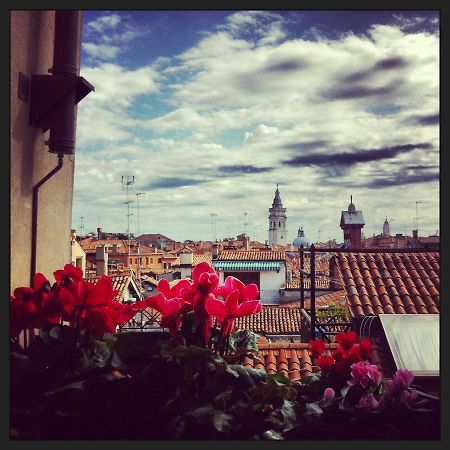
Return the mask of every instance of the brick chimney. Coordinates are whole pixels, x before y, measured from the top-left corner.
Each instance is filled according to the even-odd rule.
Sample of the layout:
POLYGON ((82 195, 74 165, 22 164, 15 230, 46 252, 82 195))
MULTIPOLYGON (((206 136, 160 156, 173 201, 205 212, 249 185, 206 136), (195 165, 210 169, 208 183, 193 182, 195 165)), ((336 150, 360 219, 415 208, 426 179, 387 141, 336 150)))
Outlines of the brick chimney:
POLYGON ((102 229, 103 228, 99 227, 97 229, 97 237, 99 241, 102 237, 102 229))
POLYGON ((107 250, 106 245, 102 245, 96 248, 96 274, 99 278, 102 274, 108 275, 108 254, 107 250))
POLYGON ((219 248, 219 244, 216 242, 215 241, 212 245, 212 260, 217 260, 218 258, 219 248))

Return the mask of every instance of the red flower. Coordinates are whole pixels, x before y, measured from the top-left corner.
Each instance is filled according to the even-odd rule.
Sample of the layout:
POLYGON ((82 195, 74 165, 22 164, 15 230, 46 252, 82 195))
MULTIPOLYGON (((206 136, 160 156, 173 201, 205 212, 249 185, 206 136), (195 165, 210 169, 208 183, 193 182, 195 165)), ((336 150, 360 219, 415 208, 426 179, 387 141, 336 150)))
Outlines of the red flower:
POLYGON ((81 268, 74 266, 70 264, 66 264, 63 270, 58 270, 54 272, 54 276, 57 283, 61 285, 65 284, 65 282, 70 281, 74 281, 78 282, 83 280, 83 272, 81 268))
POLYGON ((171 334, 176 335, 179 329, 181 322, 179 315, 179 313, 184 303, 182 299, 178 297, 175 297, 168 300, 162 293, 150 297, 145 300, 147 306, 155 309, 161 313, 162 317, 161 322, 161 326, 164 328, 168 328, 171 334))
POLYGON ((246 285, 238 279, 232 276, 228 276, 225 280, 224 284, 218 286, 217 293, 225 300, 229 294, 237 289, 239 292, 239 298, 238 300, 240 304, 245 301, 257 299, 259 292, 257 285, 253 283, 246 285))
POLYGON ((352 331, 348 332, 341 332, 336 335, 336 342, 338 342, 344 350, 349 350, 353 345, 356 341, 357 336, 356 332, 352 331))
POLYGON ((211 295, 206 299, 205 306, 206 310, 210 315, 215 316, 220 324, 222 324, 221 333, 223 335, 229 335, 233 330, 233 324, 235 319, 243 316, 255 314, 261 311, 261 304, 259 300, 249 300, 239 303, 240 294, 239 290, 235 290, 227 295, 225 301, 220 300, 211 295))
POLYGON ((370 339, 366 338, 360 342, 359 347, 361 357, 363 360, 367 360, 370 359, 371 343, 370 339))
POLYGON ((38 328, 47 321, 58 323, 61 317, 62 311, 62 306, 55 294, 50 289, 50 284, 42 273, 37 273, 34 278, 33 283, 33 288, 23 287, 16 289, 10 299, 11 328, 10 333, 12 337, 16 337, 24 330, 38 328))
POLYGON ((337 348, 333 353, 334 360, 337 362, 339 362, 346 358, 348 354, 347 351, 346 351, 341 348, 337 348))
POLYGON ((333 366, 334 364, 334 360, 332 356, 324 355, 320 357, 319 357, 317 361, 318 366, 324 374, 329 372, 333 366))
POLYGON ((316 358, 325 351, 325 342, 322 340, 310 340, 309 342, 311 350, 312 355, 315 359, 316 358))

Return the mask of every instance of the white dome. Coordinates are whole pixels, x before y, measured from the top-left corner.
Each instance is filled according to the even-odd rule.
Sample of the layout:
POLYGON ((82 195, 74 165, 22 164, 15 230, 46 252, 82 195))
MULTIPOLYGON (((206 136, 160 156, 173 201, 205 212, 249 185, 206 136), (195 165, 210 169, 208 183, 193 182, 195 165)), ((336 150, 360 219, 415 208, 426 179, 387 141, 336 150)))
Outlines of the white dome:
POLYGON ((305 247, 310 245, 309 240, 306 236, 305 238, 303 227, 300 227, 298 231, 298 235, 293 242, 293 245, 298 246, 302 245, 305 247))

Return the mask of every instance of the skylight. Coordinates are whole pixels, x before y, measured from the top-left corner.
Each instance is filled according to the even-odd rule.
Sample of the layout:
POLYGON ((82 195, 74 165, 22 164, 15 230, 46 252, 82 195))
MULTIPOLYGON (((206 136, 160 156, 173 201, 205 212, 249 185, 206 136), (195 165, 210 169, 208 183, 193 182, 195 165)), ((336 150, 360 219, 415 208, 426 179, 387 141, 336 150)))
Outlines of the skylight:
POLYGON ((407 369, 419 376, 438 376, 440 367, 439 354, 439 314, 380 314, 380 319, 391 351, 396 365, 397 369, 407 369))

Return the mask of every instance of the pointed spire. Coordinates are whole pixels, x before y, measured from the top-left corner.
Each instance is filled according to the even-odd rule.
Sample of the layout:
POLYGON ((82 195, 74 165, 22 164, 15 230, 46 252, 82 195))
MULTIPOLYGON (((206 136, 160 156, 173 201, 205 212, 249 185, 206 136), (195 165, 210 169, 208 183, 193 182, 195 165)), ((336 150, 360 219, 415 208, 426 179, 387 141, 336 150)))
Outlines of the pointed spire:
POLYGON ((275 196, 273 202, 272 207, 283 207, 282 202, 280 195, 279 189, 278 188, 278 184, 276 185, 277 187, 275 192, 275 196))

